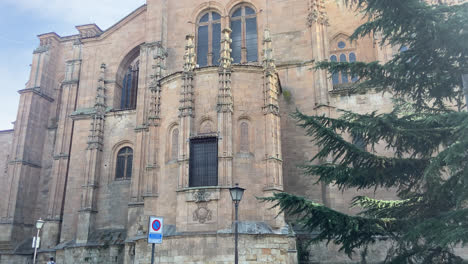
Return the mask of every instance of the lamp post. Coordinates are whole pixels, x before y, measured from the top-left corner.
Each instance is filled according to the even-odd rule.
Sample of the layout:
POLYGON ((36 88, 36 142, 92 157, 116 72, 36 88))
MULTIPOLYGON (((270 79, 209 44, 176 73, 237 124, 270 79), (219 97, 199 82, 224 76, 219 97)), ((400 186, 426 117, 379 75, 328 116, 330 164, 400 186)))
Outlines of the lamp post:
POLYGON ((40 231, 43 226, 45 222, 40 217, 40 219, 36 221, 37 234, 35 238, 34 249, 34 251, 33 264, 36 264, 37 248, 38 248, 39 238, 40 231))
POLYGON ((231 197, 235 205, 235 264, 238 264, 238 207, 244 193, 245 189, 239 187, 239 184, 236 183, 235 187, 233 187, 229 189, 230 191, 231 197))

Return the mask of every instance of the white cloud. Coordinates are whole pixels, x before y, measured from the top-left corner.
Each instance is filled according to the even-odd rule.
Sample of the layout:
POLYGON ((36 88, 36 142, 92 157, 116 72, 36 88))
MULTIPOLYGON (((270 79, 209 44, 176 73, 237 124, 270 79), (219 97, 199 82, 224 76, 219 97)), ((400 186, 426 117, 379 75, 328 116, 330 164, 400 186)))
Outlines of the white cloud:
POLYGON ((45 17, 49 19, 61 21, 74 25, 79 25, 91 23, 95 23, 104 30, 111 26, 140 6, 145 4, 146 0, 2 0, 20 9, 34 12, 35 15, 45 17))

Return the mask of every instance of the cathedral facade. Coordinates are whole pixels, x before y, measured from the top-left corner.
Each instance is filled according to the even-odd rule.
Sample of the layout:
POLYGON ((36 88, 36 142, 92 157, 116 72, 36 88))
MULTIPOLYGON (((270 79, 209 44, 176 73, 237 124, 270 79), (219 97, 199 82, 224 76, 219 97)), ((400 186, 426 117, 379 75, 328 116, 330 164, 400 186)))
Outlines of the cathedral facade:
MULTIPOLYGON (((242 263, 299 263, 296 235, 281 213, 256 199, 282 191, 298 194, 346 212, 350 194, 337 191, 333 186, 315 185, 315 180, 303 175, 299 166, 315 155, 317 148, 289 115, 297 109, 307 114, 337 116, 339 108, 361 112, 391 110, 391 100, 381 94, 352 94, 348 86, 357 78, 341 74, 330 76, 325 72, 312 70, 316 61, 387 61, 397 50, 391 47, 381 47, 378 35, 350 42, 348 38, 362 21, 361 16, 336 1, 312 0, 148 0, 145 4, 105 31, 94 24, 76 26, 78 34, 66 37, 51 33, 39 35, 40 44, 34 52, 30 78, 21 94, 17 119, 13 131, 0 131, 0 166, 5 169, 0 175, 0 263, 30 263, 36 219, 42 218, 45 222, 41 232, 40 261, 52 256, 60 263, 114 263, 137 264, 150 263, 151 247, 146 241, 149 215, 164 217, 164 240, 156 249, 156 263, 233 263, 234 248, 233 233, 234 207, 228 189, 237 183, 246 190, 239 207, 240 259, 242 263)), ((335 248, 323 246, 311 253, 310 260, 315 263, 346 262, 346 257, 337 257, 335 248)))

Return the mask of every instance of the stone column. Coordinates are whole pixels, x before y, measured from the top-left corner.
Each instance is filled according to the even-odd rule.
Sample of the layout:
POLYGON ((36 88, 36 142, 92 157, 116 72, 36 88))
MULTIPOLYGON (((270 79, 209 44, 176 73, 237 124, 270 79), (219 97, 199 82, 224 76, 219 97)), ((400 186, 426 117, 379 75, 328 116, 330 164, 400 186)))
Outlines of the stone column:
POLYGON ((73 130, 74 122, 69 116, 76 110, 77 98, 81 67, 81 56, 82 44, 78 39, 73 46, 73 59, 66 62, 66 70, 65 79, 61 87, 62 91, 61 96, 61 102, 57 128, 55 145, 53 155, 53 159, 51 180, 49 184, 49 193, 46 222, 43 228, 42 244, 44 248, 49 248, 53 247, 59 242, 60 226, 62 219, 66 185, 67 181, 71 143, 73 135, 73 130))
POLYGON ((35 215, 37 203, 38 188, 41 172, 41 167, 44 144, 46 136, 46 128, 48 123, 51 106, 54 100, 56 84, 54 78, 56 73, 57 47, 61 38, 53 32, 39 36, 40 45, 34 52, 30 78, 25 89, 18 91, 21 95, 9 162, 7 170, 6 179, 8 193, 3 193, 3 199, 0 199, 0 240, 3 249, 13 250, 16 243, 21 241, 32 234, 35 222, 40 216, 35 215))
POLYGON ((218 73, 219 79, 218 99, 217 103, 218 121, 218 131, 219 135, 218 148, 218 185, 223 186, 232 186, 233 184, 232 166, 233 160, 233 139, 232 135, 233 125, 232 121, 233 111, 233 103, 231 87, 231 82, 232 62, 230 45, 232 41, 230 38, 231 29, 227 28, 222 31, 220 64, 218 73))
POLYGON ((186 38, 186 43, 184 61, 184 71, 182 76, 183 82, 181 93, 179 112, 180 123, 179 126, 179 170, 178 189, 189 187, 189 172, 190 144, 189 140, 191 135, 193 134, 194 104, 194 90, 193 83, 195 63, 196 59, 194 41, 194 36, 189 34, 186 38))
POLYGON ((96 203, 96 199, 98 184, 100 176, 100 170, 102 155, 104 130, 106 109, 107 107, 105 96, 106 87, 105 86, 105 77, 106 65, 102 63, 97 93, 91 125, 90 134, 88 138, 88 145, 85 158, 86 162, 86 166, 84 169, 81 202, 81 206, 78 217, 78 222, 76 244, 87 244, 91 232, 95 222, 95 216, 97 212, 96 203))

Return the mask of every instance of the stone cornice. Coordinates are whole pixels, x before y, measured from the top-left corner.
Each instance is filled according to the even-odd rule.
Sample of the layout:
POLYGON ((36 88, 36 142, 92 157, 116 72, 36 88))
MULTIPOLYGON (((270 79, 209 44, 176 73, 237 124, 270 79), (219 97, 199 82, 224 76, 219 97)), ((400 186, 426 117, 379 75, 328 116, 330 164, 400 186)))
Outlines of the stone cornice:
POLYGON ((47 95, 41 92, 41 91, 40 87, 35 87, 33 88, 29 88, 23 89, 18 91, 19 94, 32 93, 33 93, 50 102, 53 102, 54 100, 54 99, 47 95))
POLYGON ((10 161, 9 164, 21 164, 27 166, 29 166, 35 168, 41 168, 43 167, 39 164, 35 163, 31 161, 21 160, 12 160, 14 161, 10 161))

